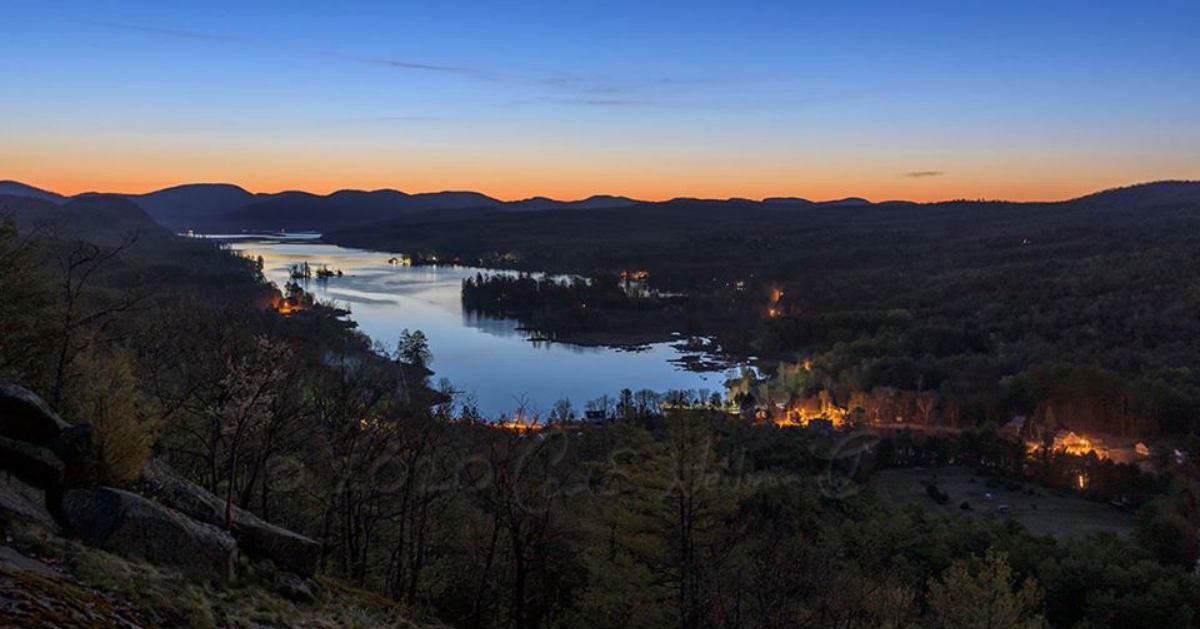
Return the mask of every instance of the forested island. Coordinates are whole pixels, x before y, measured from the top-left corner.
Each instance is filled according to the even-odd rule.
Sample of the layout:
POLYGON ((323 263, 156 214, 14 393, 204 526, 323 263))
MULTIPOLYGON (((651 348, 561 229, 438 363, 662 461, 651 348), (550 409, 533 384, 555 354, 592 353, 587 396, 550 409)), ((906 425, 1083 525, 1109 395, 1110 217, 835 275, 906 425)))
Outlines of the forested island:
POLYGON ((517 318, 531 332, 550 339, 581 344, 626 345, 634 346, 667 339, 687 327, 685 318, 686 304, 682 297, 639 294, 629 281, 624 281, 616 274, 604 274, 586 278, 535 277, 528 274, 514 275, 477 273, 475 277, 465 279, 462 284, 462 302, 467 309, 490 316, 517 318))

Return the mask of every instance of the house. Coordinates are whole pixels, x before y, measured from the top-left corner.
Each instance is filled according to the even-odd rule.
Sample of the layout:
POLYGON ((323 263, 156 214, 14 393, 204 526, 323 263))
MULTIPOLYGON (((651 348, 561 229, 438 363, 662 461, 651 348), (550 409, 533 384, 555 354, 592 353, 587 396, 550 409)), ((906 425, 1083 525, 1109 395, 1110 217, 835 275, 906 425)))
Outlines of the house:
POLYGON ((1055 432, 1052 449, 1064 451, 1070 454, 1081 455, 1096 450, 1096 445, 1086 437, 1079 435, 1066 429, 1055 432))
POLYGON ((584 419, 587 423, 594 424, 601 424, 607 421, 608 417, 606 411, 602 410, 586 410, 584 419))
POLYGON ((1000 429, 1000 433, 1004 436, 1016 439, 1020 439, 1024 433, 1025 427, 1027 420, 1026 416, 1022 415, 1015 416, 1000 429))
POLYGON ((1079 440, 1079 436, 1072 431, 1061 429, 1054 434, 1053 441, 1055 449, 1061 448, 1065 448, 1067 444, 1075 443, 1079 440))

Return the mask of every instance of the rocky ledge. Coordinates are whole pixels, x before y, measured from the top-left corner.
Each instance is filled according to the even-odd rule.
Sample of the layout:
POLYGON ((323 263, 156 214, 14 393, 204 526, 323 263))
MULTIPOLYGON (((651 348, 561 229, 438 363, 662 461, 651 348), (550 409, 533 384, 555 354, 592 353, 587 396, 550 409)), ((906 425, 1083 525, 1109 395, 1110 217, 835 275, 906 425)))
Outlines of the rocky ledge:
POLYGON ((225 501, 182 478, 161 461, 150 462, 135 488, 73 486, 73 470, 92 448, 92 427, 84 423, 73 425, 63 420, 36 394, 14 383, 0 383, 0 542, 17 532, 54 537, 63 531, 84 543, 117 554, 172 568, 197 579, 224 582, 234 579, 239 553, 271 560, 275 565, 296 575, 298 579, 284 578, 301 599, 306 598, 300 585, 315 574, 322 547, 315 541, 266 521, 236 506, 226 528, 225 501))

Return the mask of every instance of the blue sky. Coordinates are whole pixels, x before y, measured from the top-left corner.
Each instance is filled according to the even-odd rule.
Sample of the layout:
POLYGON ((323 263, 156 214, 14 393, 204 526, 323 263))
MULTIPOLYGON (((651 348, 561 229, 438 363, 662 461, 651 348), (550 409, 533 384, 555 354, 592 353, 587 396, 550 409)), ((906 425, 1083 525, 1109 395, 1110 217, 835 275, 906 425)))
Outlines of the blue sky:
POLYGON ((678 196, 810 196, 1055 198, 1147 179, 1200 177, 1200 6, 1198 2, 835 2, 371 2, 325 3, 0 2, 0 66, 6 86, 0 95, 0 176, 70 191, 102 189, 140 190, 193 180, 228 180, 256 190, 393 187, 413 191, 469 187, 504 197, 622 193, 651 198, 678 196))

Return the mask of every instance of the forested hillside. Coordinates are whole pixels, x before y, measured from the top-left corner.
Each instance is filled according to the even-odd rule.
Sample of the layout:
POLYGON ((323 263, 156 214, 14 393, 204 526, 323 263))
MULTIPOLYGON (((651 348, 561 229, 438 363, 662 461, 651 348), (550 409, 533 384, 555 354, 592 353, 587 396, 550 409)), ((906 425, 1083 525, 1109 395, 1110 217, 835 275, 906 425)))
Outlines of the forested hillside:
MULTIPOLYGON (((659 318, 643 318, 645 330, 666 337, 668 329, 716 337, 724 351, 736 356, 758 355, 773 372, 773 362, 812 361, 821 371, 799 395, 826 389, 843 399, 879 388, 939 392, 938 422, 956 426, 1005 421, 1012 415, 1042 413, 1050 403, 1074 408, 1057 414, 1073 429, 1145 436, 1194 432, 1200 412, 1200 329, 1190 314, 1200 307, 1194 279, 1200 267, 1200 183, 1166 182, 1110 191, 1062 203, 965 202, 793 207, 774 203, 677 201, 590 213, 496 214, 450 221, 427 217, 327 235, 334 242, 462 260, 467 263, 607 277, 626 271, 641 271, 651 288, 687 296, 670 300, 682 310, 665 326, 659 318)), ((568 335, 630 321, 629 308, 591 303, 530 303, 515 309, 506 295, 509 312, 523 310, 534 329, 568 335)))

